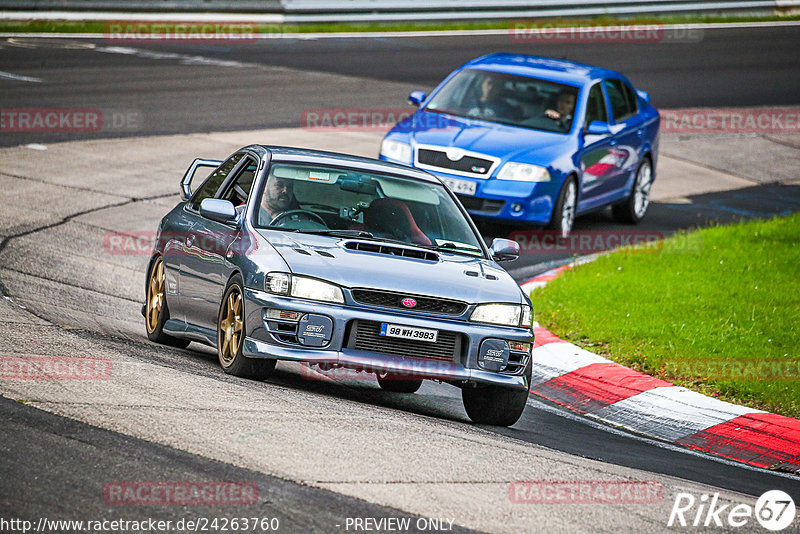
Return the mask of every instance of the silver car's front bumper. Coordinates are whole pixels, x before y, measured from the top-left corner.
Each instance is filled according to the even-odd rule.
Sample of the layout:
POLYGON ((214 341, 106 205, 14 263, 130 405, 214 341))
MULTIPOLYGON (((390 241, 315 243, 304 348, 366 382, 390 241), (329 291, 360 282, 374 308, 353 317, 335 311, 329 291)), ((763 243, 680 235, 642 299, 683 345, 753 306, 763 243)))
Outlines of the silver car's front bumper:
MULTIPOLYGON (((523 367, 514 372, 496 372, 481 368, 478 362, 478 353, 482 342, 489 338, 533 345, 533 332, 529 329, 504 327, 470 322, 449 317, 412 315, 388 309, 323 303, 273 295, 262 291, 247 289, 244 293, 248 336, 243 341, 243 355, 253 358, 270 358, 301 362, 335 364, 350 368, 386 372, 456 383, 482 383, 517 388, 529 388, 523 367), (393 323, 460 334, 463 341, 458 356, 451 360, 419 358, 352 348, 348 347, 347 330, 353 321, 367 321, 375 323, 393 323), (332 319, 333 329, 329 341, 322 347, 314 348, 283 342, 272 333, 263 315, 265 309, 277 309, 324 316, 332 319)), ((532 356, 528 353, 528 361, 532 356)))

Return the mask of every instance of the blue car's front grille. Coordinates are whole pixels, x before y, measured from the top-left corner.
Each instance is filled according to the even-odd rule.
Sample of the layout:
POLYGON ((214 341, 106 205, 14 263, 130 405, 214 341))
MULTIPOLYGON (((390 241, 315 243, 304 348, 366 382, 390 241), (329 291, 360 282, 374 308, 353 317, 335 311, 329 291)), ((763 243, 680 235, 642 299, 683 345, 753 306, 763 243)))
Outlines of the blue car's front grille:
POLYGON ((439 331, 437 342, 434 343, 423 341, 380 336, 381 323, 372 321, 354 320, 350 326, 347 344, 348 348, 386 354, 397 355, 412 358, 446 361, 455 361, 460 362, 463 343, 462 334, 446 331, 439 331))
POLYGON ((473 212, 480 212, 490 214, 495 214, 500 212, 505 206, 505 201, 496 199, 488 199, 458 194, 456 195, 467 210, 473 212))
POLYGON ((384 291, 367 289, 353 289, 352 294, 355 301, 360 304, 408 311, 412 312, 431 313, 457 316, 463 314, 467 308, 467 304, 459 301, 384 291), (403 301, 410 298, 416 302, 412 308, 404 305, 403 301))
POLYGON ((419 148, 417 156, 418 163, 429 166, 458 171, 464 173, 469 173, 478 176, 486 176, 492 168, 494 162, 490 160, 467 155, 462 156, 460 159, 454 161, 448 158, 446 152, 442 151, 423 148, 419 148))

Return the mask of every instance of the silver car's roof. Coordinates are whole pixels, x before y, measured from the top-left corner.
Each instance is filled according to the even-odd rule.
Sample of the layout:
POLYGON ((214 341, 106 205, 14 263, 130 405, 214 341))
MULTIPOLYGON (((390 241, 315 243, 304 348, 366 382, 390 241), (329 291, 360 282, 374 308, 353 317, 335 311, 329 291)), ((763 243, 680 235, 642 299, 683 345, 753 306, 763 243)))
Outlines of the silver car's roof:
POLYGON ((290 147, 254 144, 243 148, 255 152, 262 156, 270 156, 271 160, 277 162, 296 162, 356 168, 372 172, 401 175, 437 184, 441 184, 438 178, 427 172, 400 164, 393 163, 372 158, 318 150, 290 147))

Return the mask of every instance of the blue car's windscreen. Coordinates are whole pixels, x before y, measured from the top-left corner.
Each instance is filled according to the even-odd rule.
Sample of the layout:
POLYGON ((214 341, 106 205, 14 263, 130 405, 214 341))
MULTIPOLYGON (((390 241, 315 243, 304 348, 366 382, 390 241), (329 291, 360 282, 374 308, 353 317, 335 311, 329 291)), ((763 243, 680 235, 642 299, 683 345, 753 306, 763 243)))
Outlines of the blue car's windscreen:
POLYGON ((256 226, 266 228, 315 233, 327 233, 396 241, 461 254, 484 256, 477 236, 460 210, 442 185, 400 177, 366 172, 362 170, 315 166, 306 164, 275 163, 271 168, 257 208, 256 226))
POLYGON ((578 91, 576 87, 535 78, 475 69, 465 69, 457 74, 434 96, 425 109, 429 111, 473 118, 521 127, 560 133, 567 133, 571 128, 578 91))

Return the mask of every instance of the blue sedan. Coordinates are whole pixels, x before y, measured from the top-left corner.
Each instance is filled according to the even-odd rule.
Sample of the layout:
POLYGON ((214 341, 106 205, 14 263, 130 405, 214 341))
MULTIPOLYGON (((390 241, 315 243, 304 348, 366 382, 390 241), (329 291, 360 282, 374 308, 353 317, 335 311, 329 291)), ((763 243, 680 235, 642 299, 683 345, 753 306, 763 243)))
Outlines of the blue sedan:
POLYGON ((182 200, 162 219, 146 278, 144 314, 147 334, 152 341, 185 348, 192 340, 215 347, 225 373, 260 380, 268 378, 279 360, 309 363, 328 369, 339 366, 375 374, 381 388, 398 393, 414 393, 425 378, 459 386, 468 416, 476 422, 508 426, 517 421, 526 405, 532 370, 531 302, 516 283, 497 263, 518 257, 519 244, 499 238, 488 248, 462 206, 439 180, 425 171, 373 159, 309 150, 253 145, 240 149, 225 161, 195 160, 182 179, 182 200), (198 187, 194 176, 204 176, 211 171, 198 187))
POLYGON ((617 221, 637 224, 646 214, 658 155, 659 115, 644 91, 636 91, 628 80, 618 72, 573 62, 515 54, 498 53, 472 60, 453 72, 429 95, 415 90, 408 100, 419 108, 411 117, 399 123, 384 137, 379 158, 431 171, 453 190, 471 215, 505 222, 547 226, 565 236, 571 232, 575 216, 610 206, 617 221))

